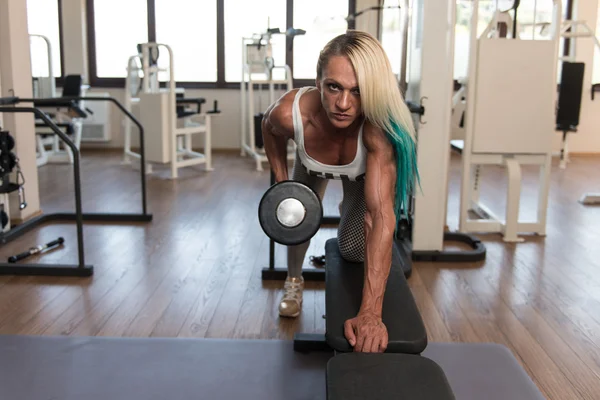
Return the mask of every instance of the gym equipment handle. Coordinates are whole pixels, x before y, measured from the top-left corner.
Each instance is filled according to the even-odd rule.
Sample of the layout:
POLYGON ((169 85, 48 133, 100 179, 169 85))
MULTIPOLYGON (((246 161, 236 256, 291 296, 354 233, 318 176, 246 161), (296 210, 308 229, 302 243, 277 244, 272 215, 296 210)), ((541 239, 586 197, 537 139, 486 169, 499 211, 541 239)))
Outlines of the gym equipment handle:
POLYGON ((213 110, 211 110, 207 111, 207 114, 219 114, 221 112, 218 108, 218 101, 216 100, 214 100, 213 105, 213 110))
POLYGON ((591 90, 591 100, 593 101, 595 98, 595 92, 600 92, 600 84, 596 83, 597 84, 593 84, 591 90))
POLYGON ((12 97, 6 97, 0 98, 0 105, 10 105, 15 104, 19 101, 18 97, 14 97, 14 96, 12 97))
POLYGON ((64 243, 64 237, 59 237, 59 238, 48 243, 44 245, 40 245, 35 247, 30 248, 30 249, 15 256, 8 257, 8 263, 15 263, 30 256, 41 252, 44 250, 64 243))
POLYGON ((421 105, 411 101, 407 101, 406 103, 411 113, 419 115, 423 115, 425 114, 425 110, 424 106, 421 105))

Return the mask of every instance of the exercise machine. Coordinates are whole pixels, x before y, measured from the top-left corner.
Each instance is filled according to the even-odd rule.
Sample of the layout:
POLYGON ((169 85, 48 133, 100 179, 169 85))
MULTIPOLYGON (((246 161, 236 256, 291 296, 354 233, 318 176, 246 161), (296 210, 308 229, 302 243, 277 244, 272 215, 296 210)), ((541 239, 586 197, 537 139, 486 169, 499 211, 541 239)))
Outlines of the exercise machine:
MULTIPOLYGON (((29 34, 33 75, 32 80, 33 98, 56 98, 57 94, 53 64, 51 41, 45 35, 29 34), (45 70, 35 70, 33 63, 33 59, 45 59, 39 53, 38 49, 43 49, 47 60, 45 70)), ((36 123, 36 160, 38 167, 51 163, 64 164, 73 164, 73 155, 71 150, 39 119, 36 123)), ((71 138, 77 148, 80 149, 83 125, 86 114, 64 112, 60 110, 49 108, 46 113, 56 124, 60 128, 71 138)), ((66 75, 62 89, 62 96, 69 97, 84 97, 89 87, 83 83, 82 75, 66 75)), ((85 105, 83 100, 78 102, 79 109, 84 109, 85 105)))
POLYGON ((10 194, 17 191, 19 203, 19 209, 22 210, 27 207, 24 188, 25 180, 20 166, 19 159, 14 151, 15 145, 15 139, 11 134, 0 126, 0 215, 1 227, 0 231, 3 233, 8 232, 12 228, 11 217, 10 194), (11 182, 11 175, 14 172, 16 182, 11 182))
MULTIPOLYGON (((38 167, 48 164, 73 164, 74 160, 74 156, 70 148, 60 140, 44 122, 40 120, 36 120, 36 162, 38 167)), ((89 108, 85 107, 85 100, 77 101, 77 109, 65 109, 41 106, 42 110, 51 117, 55 124, 69 136, 75 145, 77 149, 80 149, 84 121, 92 112, 89 108)), ((76 97, 83 98, 86 90, 82 90, 82 75, 66 75, 64 80, 61 97, 76 97)), ((55 96, 49 98, 55 98, 55 96)))
MULTIPOLYGON (((272 39, 274 35, 284 35, 292 39, 296 36, 305 34, 304 30, 291 28, 282 33, 279 28, 268 28, 265 32, 254 34, 249 37, 242 37, 242 78, 240 82, 241 102, 241 156, 250 156, 256 163, 256 171, 263 171, 263 163, 268 161, 263 146, 261 123, 266 107, 262 108, 262 90, 264 86, 268 86, 268 99, 265 103, 267 106, 275 102, 275 86, 279 87, 277 92, 293 90, 293 79, 291 69, 288 65, 275 65, 273 54, 272 39), (255 84, 259 90, 255 94, 255 84)), ((288 160, 293 160, 295 156, 295 147, 292 143, 288 148, 288 160)))
POLYGON ((124 223, 122 222, 152 222, 152 214, 148 213, 147 207, 144 141, 144 129, 137 119, 120 103, 112 97, 100 97, 90 96, 85 98, 86 101, 110 101, 126 114, 138 128, 141 147, 141 212, 137 213, 84 213, 82 207, 81 177, 80 168, 80 155, 79 150, 68 135, 63 132, 39 107, 48 107, 65 110, 85 115, 84 111, 79 108, 78 103, 84 98, 78 97, 66 97, 42 99, 38 98, 26 98, 12 97, 0 98, 0 113, 32 113, 52 130, 70 149, 73 155, 73 168, 75 207, 75 213, 62 212, 42 215, 33 218, 7 231, 0 234, 0 244, 6 244, 41 225, 51 222, 75 222, 77 234, 77 244, 78 264, 5 263, 0 263, 0 275, 30 275, 86 277, 93 275, 93 265, 85 264, 83 228, 83 221, 124 223), (23 106, 23 102, 34 106, 23 106))
MULTIPOLYGON (((451 144, 452 148, 460 152, 464 147, 464 143, 466 135, 465 122, 465 116, 467 108, 468 77, 462 77, 457 79, 457 83, 458 87, 452 98, 451 144)), ((480 36, 483 37, 488 37, 491 35, 496 38, 505 38, 516 28, 516 24, 510 14, 513 8, 506 10, 497 9, 494 13, 490 21, 480 36)))
MULTIPOLYGON (((562 38, 570 39, 569 54, 560 56, 559 60, 563 61, 563 67, 565 62, 573 63, 577 63, 576 46, 578 39, 587 38, 593 41, 597 50, 600 51, 600 42, 593 29, 585 21, 571 20, 564 20, 560 32, 562 38)), ((562 132, 562 137, 560 153, 560 159, 559 168, 565 169, 569 160, 568 139, 569 133, 573 133, 578 132, 576 128, 577 124, 566 125, 557 120, 557 126, 556 130, 562 132)), ((581 102, 581 92, 579 99, 571 98, 572 101, 576 101, 577 107, 577 120, 574 122, 579 122, 579 109, 581 102)), ((541 30, 543 31, 549 28, 547 25, 542 25, 541 30)), ((590 194, 590 199, 586 200, 582 199, 582 203, 591 200, 594 196, 590 194)), ((579 85, 576 85, 576 90, 579 85)), ((566 104, 565 102, 563 109, 566 104)))
MULTIPOLYGON (((141 122, 147 129, 146 154, 146 172, 153 173, 153 164, 169 164, 171 178, 178 178, 180 168, 200 165, 204 165, 206 171, 212 171, 212 118, 219 114, 217 101, 214 101, 212 110, 202 111, 202 105, 207 102, 205 98, 186 98, 184 90, 176 87, 173 50, 167 45, 160 43, 142 43, 137 46, 138 53, 128 59, 124 103, 127 110, 138 115, 141 122), (204 134, 203 152, 199 152, 193 149, 192 142, 193 136, 204 134), (161 74, 165 74, 168 78, 161 89, 161 74), (159 57, 161 52, 166 52, 166 56, 159 57)), ((124 162, 130 164, 133 159, 140 161, 140 153, 132 150, 132 127, 130 119, 126 119, 124 129, 124 162)))
POLYGON ((519 234, 525 232, 545 236, 552 151, 552 135, 557 97, 556 85, 561 22, 561 1, 553 1, 553 19, 549 26, 549 36, 537 40, 520 38, 518 21, 510 17, 509 11, 513 9, 515 16, 519 1, 515 3, 515 7, 503 12, 498 9, 484 33, 478 34, 479 1, 473 1, 473 12, 471 16, 468 80, 465 90, 455 96, 454 125, 461 122, 464 126, 464 139, 460 145, 453 144, 461 153, 462 165, 459 228, 462 232, 488 232, 501 233, 505 242, 520 242, 524 240, 519 234), (506 208, 504 217, 498 216, 479 200, 483 168, 490 165, 502 166, 507 172, 506 208), (533 220, 522 220, 519 215, 521 191, 521 168, 526 165, 539 167, 540 171, 537 196, 537 217, 533 220), (461 114, 461 107, 466 111, 461 114))
MULTIPOLYGON (((570 38, 569 54, 559 58, 563 61, 562 67, 556 130, 562 132, 562 138, 560 154, 560 168, 565 169, 568 162, 569 162, 568 139, 569 134, 577 132, 577 127, 579 123, 579 118, 582 99, 585 64, 577 61, 576 52, 576 45, 578 40, 583 38, 592 39, 597 50, 600 51, 600 42, 593 29, 584 21, 566 20, 563 24, 561 31, 562 38, 570 38)), ((600 193, 585 193, 580 197, 579 202, 584 205, 600 205, 600 193)), ((592 87, 592 100, 594 96, 594 87, 592 87)))

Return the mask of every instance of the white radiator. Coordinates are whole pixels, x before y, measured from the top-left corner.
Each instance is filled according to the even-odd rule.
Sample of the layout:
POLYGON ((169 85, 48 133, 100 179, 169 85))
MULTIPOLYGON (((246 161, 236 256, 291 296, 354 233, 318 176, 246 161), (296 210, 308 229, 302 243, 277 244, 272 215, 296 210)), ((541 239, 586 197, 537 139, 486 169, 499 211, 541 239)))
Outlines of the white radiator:
MULTIPOLYGON (((82 134, 81 141, 84 142, 108 142, 111 140, 110 119, 110 110, 112 106, 112 103, 108 101, 86 101, 84 104, 85 108, 90 109, 93 113, 83 120, 82 134)), ((108 97, 110 93, 94 93, 89 95, 108 97)))

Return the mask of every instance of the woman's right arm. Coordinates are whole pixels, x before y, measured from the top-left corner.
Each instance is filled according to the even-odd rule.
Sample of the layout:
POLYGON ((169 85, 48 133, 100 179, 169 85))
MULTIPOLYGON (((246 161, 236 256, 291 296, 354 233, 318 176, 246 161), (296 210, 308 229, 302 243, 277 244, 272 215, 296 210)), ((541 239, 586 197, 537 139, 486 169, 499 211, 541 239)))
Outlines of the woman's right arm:
POLYGON ((294 138, 294 131, 292 113, 292 107, 295 91, 289 92, 269 107, 265 113, 262 122, 262 133, 265 151, 271 167, 275 176, 275 181, 280 182, 288 179, 287 150, 287 141, 294 138))

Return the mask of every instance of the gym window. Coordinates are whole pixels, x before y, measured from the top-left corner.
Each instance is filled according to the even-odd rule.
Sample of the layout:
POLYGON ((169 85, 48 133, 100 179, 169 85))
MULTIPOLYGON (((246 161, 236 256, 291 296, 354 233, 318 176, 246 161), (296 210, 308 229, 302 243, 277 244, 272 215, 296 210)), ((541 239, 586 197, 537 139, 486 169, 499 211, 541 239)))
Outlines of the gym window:
POLYGON ((403 6, 404 1, 400 0, 386 0, 382 3, 384 8, 381 12, 380 30, 381 34, 381 43, 387 54, 394 74, 400 79, 401 70, 403 61, 402 47, 403 39, 402 25, 404 13, 408 11, 398 8, 393 8, 403 6))
POLYGON ((27 9, 28 31, 30 35, 30 50, 32 75, 35 77, 49 77, 49 64, 48 45, 44 38, 48 39, 51 48, 52 72, 55 78, 62 78, 62 68, 61 17, 61 0, 27 0, 27 9))
POLYGON ((100 1, 92 1, 92 9, 88 8, 93 16, 94 45, 90 47, 89 52, 94 56, 90 65, 90 71, 93 78, 125 78, 127 61, 130 56, 135 55, 136 45, 148 41, 147 7, 146 0, 102 0, 100 1))
POLYGON ((306 34, 294 37, 293 46, 293 79, 306 79, 314 81, 316 77, 316 67, 320 50, 333 38, 345 32, 349 28, 346 19, 348 12, 348 0, 304 0, 293 2, 293 27, 305 30, 306 34), (319 16, 315 16, 314 10, 319 10, 319 16))
POLYGON ((179 86, 203 88, 239 88, 242 70, 242 38, 254 34, 264 32, 268 27, 277 28, 283 33, 290 27, 307 30, 307 34, 290 39, 283 35, 273 35, 272 41, 275 65, 289 65, 294 72, 294 85, 314 84, 318 51, 328 40, 352 27, 345 18, 356 9, 356 0, 333 0, 326 2, 319 0, 258 0, 251 2, 239 0, 87 0, 90 85, 101 87, 122 87, 125 83, 127 61, 136 51, 137 43, 157 41, 168 45, 173 49, 175 78, 179 86), (319 14, 328 16, 316 19, 313 11, 317 6, 321 10, 319 14))
MULTIPOLYGON (((137 54, 137 44, 154 41, 168 45, 173 50, 175 79, 180 82, 217 82, 217 2, 182 0, 88 0, 88 22, 90 83, 95 86, 123 86, 128 59, 137 54)), ((158 59, 166 62, 166 55, 158 59)))
MULTIPOLYGON (((242 75, 242 38, 250 38, 254 34, 265 32, 269 28, 279 28, 283 34, 286 29, 286 1, 278 0, 256 0, 252 1, 242 0, 224 0, 225 65, 225 81, 230 82, 240 82, 242 75)), ((271 40, 273 53, 274 65, 279 66, 286 65, 286 38, 284 34, 279 35, 273 35, 271 40)), ((277 80, 282 78, 278 76, 273 77, 277 80)), ((280 75, 279 70, 274 73, 280 75)))
POLYGON ((157 42, 166 44, 173 50, 175 80, 181 82, 217 82, 217 5, 215 1, 163 0, 154 0, 155 33, 157 42))

